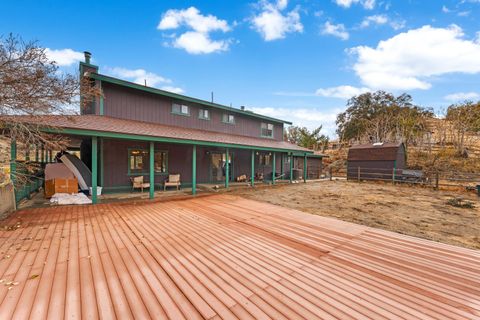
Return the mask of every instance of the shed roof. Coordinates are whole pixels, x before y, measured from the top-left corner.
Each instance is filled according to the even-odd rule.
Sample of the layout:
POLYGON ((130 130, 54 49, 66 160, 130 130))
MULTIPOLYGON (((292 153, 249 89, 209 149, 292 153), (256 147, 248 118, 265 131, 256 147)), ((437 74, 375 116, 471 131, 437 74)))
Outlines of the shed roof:
POLYGON ((70 134, 116 138, 120 138, 166 142, 205 145, 260 149, 299 152, 314 153, 310 150, 284 141, 279 141, 271 139, 259 138, 195 129, 172 126, 134 120, 130 120, 98 115, 86 115, 64 116, 51 115, 34 117, 24 116, 21 117, 24 121, 46 126, 48 131, 70 134))
POLYGON ((381 144, 362 144, 351 146, 348 153, 348 161, 392 161, 398 159, 398 153, 400 152, 404 153, 404 147, 403 143, 385 143, 381 144))

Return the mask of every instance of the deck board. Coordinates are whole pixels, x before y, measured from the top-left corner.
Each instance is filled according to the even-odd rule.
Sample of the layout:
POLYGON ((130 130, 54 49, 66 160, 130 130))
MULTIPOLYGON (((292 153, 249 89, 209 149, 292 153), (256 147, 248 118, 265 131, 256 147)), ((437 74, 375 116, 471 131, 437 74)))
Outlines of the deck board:
POLYGON ((217 195, 177 201, 105 204, 93 206, 56 207, 27 210, 16 213, 2 224, 14 226, 20 221, 20 228, 0 229, 0 319, 45 318, 96 319, 102 318, 143 319, 358 319, 480 319, 480 252, 379 230, 228 195, 217 195))

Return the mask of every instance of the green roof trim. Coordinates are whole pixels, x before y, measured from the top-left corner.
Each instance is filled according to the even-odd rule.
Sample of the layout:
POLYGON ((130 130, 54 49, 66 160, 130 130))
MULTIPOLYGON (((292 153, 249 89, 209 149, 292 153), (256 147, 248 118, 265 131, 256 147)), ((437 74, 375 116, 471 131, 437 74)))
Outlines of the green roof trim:
MULTIPOLYGON (((107 138, 131 140, 148 141, 168 143, 184 144, 191 145, 206 146, 228 148, 255 150, 278 152, 292 152, 292 149, 254 146, 238 144, 221 143, 197 140, 193 140, 173 138, 131 134, 112 132, 100 131, 83 129, 61 128, 46 128, 42 130, 49 133, 64 134, 107 138)), ((301 153, 302 155, 313 155, 312 151, 306 151, 301 153)))
POLYGON ((293 124, 291 122, 266 116, 261 115, 248 111, 242 110, 227 106, 215 103, 209 102, 208 101, 182 95, 159 89, 142 85, 124 80, 119 79, 97 73, 91 73, 90 77, 94 79, 114 84, 139 90, 172 98, 189 102, 196 103, 201 105, 228 111, 228 112, 232 112, 246 116, 270 121, 278 123, 284 123, 289 125, 293 124))

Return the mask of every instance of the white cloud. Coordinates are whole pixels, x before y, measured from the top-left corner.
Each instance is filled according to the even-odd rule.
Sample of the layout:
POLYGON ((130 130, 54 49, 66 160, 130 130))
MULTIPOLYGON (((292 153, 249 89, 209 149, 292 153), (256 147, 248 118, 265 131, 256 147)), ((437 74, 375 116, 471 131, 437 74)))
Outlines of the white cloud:
POLYGON ((160 88, 160 89, 171 92, 179 94, 183 94, 185 92, 182 88, 171 86, 163 86, 161 87, 160 88))
POLYGON ((444 97, 444 99, 450 101, 455 102, 469 100, 475 100, 480 99, 480 94, 475 92, 460 92, 456 93, 450 94, 444 97))
POLYGON ((332 22, 327 21, 324 25, 323 29, 322 29, 321 33, 325 35, 331 35, 339 38, 343 40, 348 40, 349 38, 349 34, 344 25, 342 24, 337 24, 337 25, 330 23, 332 22))
POLYGON ((112 68, 108 67, 103 68, 107 74, 134 82, 138 84, 145 85, 145 81, 147 86, 151 87, 155 87, 164 90, 176 93, 182 93, 185 91, 178 87, 171 86, 172 80, 161 76, 143 69, 128 69, 120 67, 116 67, 112 68))
POLYGON ((399 19, 394 20, 390 19, 387 15, 381 14, 379 15, 374 15, 368 16, 364 18, 360 25, 360 28, 366 28, 371 26, 372 25, 385 25, 387 24, 395 30, 398 30, 404 28, 406 23, 405 20, 399 19))
POLYGON ((414 29, 397 35, 378 44, 376 48, 361 46, 353 48, 349 51, 357 56, 357 60, 353 68, 364 84, 373 89, 399 90, 428 89, 432 86, 429 79, 434 76, 438 76, 450 73, 462 73, 473 74, 480 73, 480 44, 474 41, 465 39, 462 29, 455 25, 444 28, 435 28, 427 25, 418 29, 414 29))
POLYGON ((366 87, 359 88, 347 85, 343 85, 343 86, 332 87, 328 88, 321 88, 316 90, 316 95, 324 97, 328 97, 344 99, 349 99, 355 96, 371 91, 369 88, 364 88, 366 87))
POLYGON ((299 32, 303 32, 303 26, 300 20, 299 7, 297 7, 291 11, 283 13, 282 11, 286 9, 288 2, 287 0, 280 0, 275 3, 270 3, 266 1, 260 1, 261 11, 251 19, 252 26, 256 31, 260 33, 265 41, 270 41, 285 38, 287 33, 299 32))
POLYGON ((324 132, 331 136, 335 135, 336 124, 335 124, 337 113, 341 112, 341 108, 336 108, 330 111, 325 111, 315 108, 283 108, 261 107, 251 108, 253 112, 267 116, 283 119, 288 119, 294 124, 292 125, 305 126, 311 130, 316 128, 321 125, 323 126, 324 132))
POLYGON ((48 48, 45 48, 45 53, 48 59, 52 61, 55 61, 58 66, 69 66, 75 63, 77 63, 84 60, 84 53, 72 50, 73 49, 61 49, 57 50, 48 48))
POLYGON ((183 49, 192 54, 205 54, 228 50, 231 40, 211 40, 211 32, 229 32, 231 28, 226 20, 220 19, 212 15, 202 15, 196 7, 191 7, 183 10, 170 9, 164 13, 157 27, 158 30, 174 30, 183 27, 190 29, 178 36, 175 34, 165 36, 173 39, 170 44, 174 47, 183 49))
POLYGON ((385 15, 374 15, 364 18, 360 26, 363 28, 369 27, 371 24, 382 25, 387 23, 388 21, 388 17, 385 15))
POLYGON ((206 54, 220 51, 224 51, 228 50, 229 46, 229 40, 223 40, 215 41, 210 39, 209 35, 204 33, 192 31, 189 31, 184 33, 174 40, 173 45, 174 47, 179 48, 186 50, 189 54, 206 54))
POLYGON ((451 11, 449 8, 444 5, 442 7, 442 12, 445 13, 450 13, 451 11))
POLYGON ((376 4, 376 0, 334 0, 335 3, 340 6, 345 8, 349 8, 353 5, 351 4, 361 4, 365 9, 370 10, 374 9, 374 8, 376 4))

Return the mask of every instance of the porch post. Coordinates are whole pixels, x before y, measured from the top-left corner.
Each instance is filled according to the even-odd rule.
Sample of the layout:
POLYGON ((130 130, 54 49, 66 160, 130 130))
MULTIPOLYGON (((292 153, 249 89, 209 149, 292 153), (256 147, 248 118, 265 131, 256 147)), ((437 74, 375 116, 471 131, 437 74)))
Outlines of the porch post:
POLYGON ((229 168, 229 148, 226 148, 226 156, 225 161, 226 159, 225 166, 225 188, 228 188, 229 186, 229 168))
POLYGON ((91 159, 92 167, 92 197, 92 203, 95 204, 97 203, 97 182, 98 170, 97 165, 98 167, 97 160, 97 150, 98 152, 97 143, 97 137, 93 136, 92 139, 91 159))
POLYGON ((292 153, 290 156, 290 183, 294 182, 293 181, 293 167, 294 157, 292 153))
POLYGON ((16 177, 16 173, 17 165, 16 167, 17 151, 17 146, 16 141, 13 137, 11 140, 11 144, 10 165, 10 179, 12 182, 14 186, 14 189, 16 189, 15 185, 16 177))
POLYGON ((45 150, 45 163, 49 163, 49 150, 45 150))
POLYGON ((306 183, 307 178, 306 174, 307 176, 307 155, 305 152, 304 159, 304 166, 303 170, 304 168, 303 172, 304 170, 303 175, 304 183, 306 183))
POLYGON ((272 169, 272 182, 273 186, 275 184, 276 176, 276 154, 277 153, 273 152, 273 156, 272 169))
POLYGON ((196 149, 196 145, 193 145, 192 148, 192 195, 196 195, 196 153, 197 155, 196 149))
POLYGON ((52 150, 49 150, 49 160, 51 164, 53 161, 52 150))
POLYGON ((41 150, 41 163, 43 164, 45 161, 45 150, 44 145, 42 145, 41 150))
POLYGON ((251 184, 252 188, 254 186, 255 170, 255 150, 252 150, 251 153, 251 184))
POLYGON ((150 167, 149 176, 149 180, 150 184, 149 191, 149 198, 152 199, 154 198, 154 182, 155 184, 154 177, 155 179, 154 172, 154 142, 152 141, 150 142, 149 155, 149 169, 150 167))
POLYGON ((25 147, 25 159, 26 161, 30 161, 30 145, 27 144, 25 147))
POLYGON ((39 160, 39 153, 38 146, 35 146, 35 162, 38 162, 39 160))
POLYGON ((282 152, 281 157, 281 172, 280 172, 282 179, 284 179, 283 174, 284 176, 284 155, 282 152))

